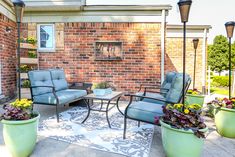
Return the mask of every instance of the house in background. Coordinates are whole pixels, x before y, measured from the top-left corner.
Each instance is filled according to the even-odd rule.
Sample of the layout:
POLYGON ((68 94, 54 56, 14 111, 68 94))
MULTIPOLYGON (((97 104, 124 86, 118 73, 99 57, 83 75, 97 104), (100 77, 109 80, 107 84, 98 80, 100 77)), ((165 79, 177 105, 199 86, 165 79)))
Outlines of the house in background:
MULTIPOLYGON (((168 13, 171 9, 171 5, 153 5, 149 6, 145 5, 86 5, 85 1, 74 0, 66 1, 45 0, 41 1, 24 0, 26 5, 22 27, 21 26, 22 37, 33 37, 38 40, 39 62, 39 68, 43 69, 59 67, 64 69, 69 82, 90 82, 111 81, 118 90, 135 92, 140 84, 156 84, 164 81, 164 74, 170 71, 182 72, 182 25, 169 25, 166 21, 168 13), (108 57, 97 58, 97 53, 107 53, 108 57), (122 54, 118 57, 112 56, 114 53, 122 54), (49 35, 45 39, 45 33, 49 35)), ((4 0, 0 2, 0 15, 1 19, 0 28, 0 36, 3 41, 0 41, 0 48, 1 54, 0 58, 1 72, 1 97, 8 97, 13 95, 16 90, 16 71, 15 67, 16 57, 16 27, 14 14, 12 4, 9 0, 4 0), (4 32, 7 26, 12 27, 12 32, 7 34, 4 32)), ((196 37, 200 40, 197 52, 197 89, 205 89, 206 65, 206 56, 207 33, 211 27, 202 25, 187 26, 187 71, 193 78, 193 64, 192 64, 194 53, 192 39, 196 37)))

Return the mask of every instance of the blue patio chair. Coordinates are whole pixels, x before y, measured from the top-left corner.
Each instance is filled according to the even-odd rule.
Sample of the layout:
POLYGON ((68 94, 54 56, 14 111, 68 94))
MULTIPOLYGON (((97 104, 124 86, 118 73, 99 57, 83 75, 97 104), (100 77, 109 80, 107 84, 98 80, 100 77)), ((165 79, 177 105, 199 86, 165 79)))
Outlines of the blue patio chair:
POLYGON ((165 97, 161 98, 157 98, 153 97, 145 96, 131 94, 127 94, 126 96, 130 96, 130 100, 128 105, 125 110, 124 115, 124 128, 123 137, 125 140, 126 136, 126 123, 127 119, 130 119, 148 123, 154 124, 154 117, 157 116, 162 116, 163 114, 162 107, 163 105, 180 103, 182 99, 183 93, 184 92, 186 93, 188 89, 191 82, 191 80, 190 76, 186 74, 185 79, 185 89, 182 88, 183 73, 177 73, 173 80, 170 88, 165 97), (143 99, 143 101, 133 101, 133 97, 138 97, 142 99, 143 99), (145 100, 147 99, 148 101, 144 101, 144 98, 145 100), (150 100, 152 101, 150 103, 149 99, 150 100))
MULTIPOLYGON (((168 72, 166 75, 166 77, 161 86, 159 87, 155 85, 143 85, 145 84, 140 85, 140 88, 137 94, 137 95, 148 96, 146 97, 151 97, 159 99, 164 99, 166 95, 171 87, 172 82, 174 79, 177 73, 178 72, 168 72), (140 92, 140 91, 144 89, 144 92, 140 92), (160 91, 156 91, 156 89, 158 90, 160 91)), ((140 98, 140 100, 148 102, 163 103, 163 102, 151 99, 142 98, 141 100, 140 98)))
POLYGON ((56 110, 57 122, 59 122, 58 106, 62 106, 78 100, 83 99, 83 96, 87 95, 87 90, 68 89, 68 84, 65 77, 64 71, 61 69, 51 69, 49 70, 39 70, 29 71, 28 74, 31 85, 30 89, 31 91, 31 97, 34 104, 49 105, 55 106, 56 110))

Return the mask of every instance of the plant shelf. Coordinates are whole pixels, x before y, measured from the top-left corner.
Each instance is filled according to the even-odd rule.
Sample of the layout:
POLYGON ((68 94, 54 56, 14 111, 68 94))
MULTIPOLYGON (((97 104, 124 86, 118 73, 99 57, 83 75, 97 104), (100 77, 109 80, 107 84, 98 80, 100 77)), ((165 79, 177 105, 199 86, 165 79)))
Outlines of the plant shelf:
POLYGON ((20 58, 21 65, 22 64, 38 64, 38 58, 22 58, 24 57, 20 58))
POLYGON ((28 79, 28 74, 24 72, 24 73, 19 74, 21 75, 21 79, 28 79))
POLYGON ((20 43, 20 48, 25 49, 37 50, 37 46, 33 45, 34 44, 24 43, 20 43))

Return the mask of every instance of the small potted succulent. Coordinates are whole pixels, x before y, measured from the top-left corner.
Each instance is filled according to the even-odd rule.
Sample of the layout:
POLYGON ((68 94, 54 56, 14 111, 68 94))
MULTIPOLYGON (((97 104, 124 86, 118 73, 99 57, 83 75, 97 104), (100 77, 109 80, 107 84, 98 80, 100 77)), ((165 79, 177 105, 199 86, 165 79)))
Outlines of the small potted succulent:
POLYGON ((164 116, 160 117, 155 117, 155 122, 161 125, 162 140, 163 146, 165 152, 167 157, 199 157, 201 154, 204 142, 205 137, 205 133, 206 133, 208 129, 201 115, 201 105, 195 104, 185 106, 182 104, 175 104, 173 105, 168 105, 163 107, 164 116))
POLYGON ((2 114, 0 114, 0 121, 3 125, 3 136, 6 146, 12 155, 12 156, 17 157, 28 157, 32 152, 36 143, 37 135, 38 122, 40 115, 39 113, 32 110, 32 106, 33 102, 29 100, 25 99, 18 100, 18 99, 13 102, 9 104, 3 106, 3 109, 6 111, 2 114))
POLYGON ((202 95, 202 93, 195 88, 194 89, 190 89, 187 91, 186 98, 186 104, 198 104, 202 107, 204 103, 204 97, 206 96, 202 95))
POLYGON ((217 131, 220 135, 226 137, 231 138, 235 138, 235 98, 227 99, 229 98, 216 98, 216 99, 208 103, 208 105, 212 105, 214 108, 214 118, 217 131))
POLYGON ((95 83, 93 84, 92 89, 93 93, 97 96, 102 96, 112 93, 113 86, 111 86, 109 82, 101 82, 99 83, 95 83))

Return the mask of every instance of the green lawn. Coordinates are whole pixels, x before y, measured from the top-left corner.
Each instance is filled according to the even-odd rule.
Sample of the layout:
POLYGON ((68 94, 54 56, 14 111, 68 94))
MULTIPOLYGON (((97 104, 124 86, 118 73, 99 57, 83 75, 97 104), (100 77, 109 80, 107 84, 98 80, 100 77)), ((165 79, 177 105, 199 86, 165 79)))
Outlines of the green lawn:
MULTIPOLYGON (((229 92, 228 88, 222 87, 212 87, 211 89, 211 93, 215 94, 228 95, 229 93, 229 92)), ((232 96, 235 96, 233 93, 232 96)))

